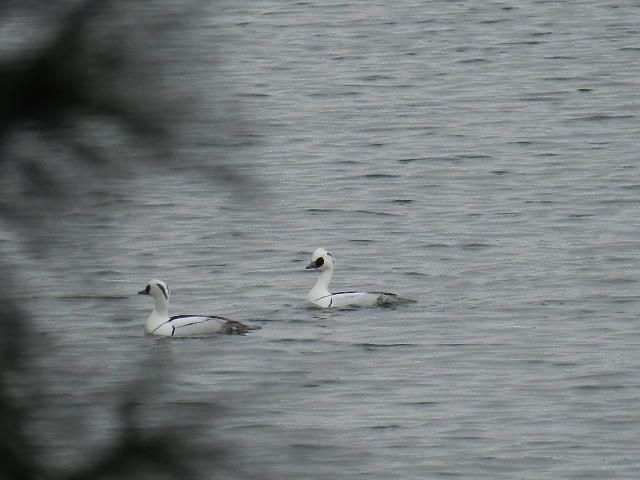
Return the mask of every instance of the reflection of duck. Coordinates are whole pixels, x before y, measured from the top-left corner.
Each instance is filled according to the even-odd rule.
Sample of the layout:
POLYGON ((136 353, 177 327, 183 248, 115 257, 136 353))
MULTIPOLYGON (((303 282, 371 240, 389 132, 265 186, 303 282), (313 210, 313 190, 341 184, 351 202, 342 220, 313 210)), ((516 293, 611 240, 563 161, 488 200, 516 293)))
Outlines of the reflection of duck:
POLYGON ((145 322, 145 332, 152 335, 181 337, 196 336, 204 336, 217 333, 230 334, 244 334, 249 330, 261 328, 257 326, 248 326, 236 321, 217 316, 193 315, 180 315, 169 317, 168 311, 169 299, 169 291, 167 285, 159 280, 150 280, 145 289, 137 293, 152 296, 155 302, 154 310, 145 322))
POLYGON ((332 308, 363 306, 389 306, 401 303, 412 303, 415 301, 397 296, 396 294, 384 292, 354 292, 356 291, 331 293, 327 290, 333 274, 334 262, 334 257, 322 248, 318 248, 313 254, 311 262, 305 269, 316 269, 321 272, 318 280, 307 296, 307 303, 312 306, 323 308, 334 307, 332 308))

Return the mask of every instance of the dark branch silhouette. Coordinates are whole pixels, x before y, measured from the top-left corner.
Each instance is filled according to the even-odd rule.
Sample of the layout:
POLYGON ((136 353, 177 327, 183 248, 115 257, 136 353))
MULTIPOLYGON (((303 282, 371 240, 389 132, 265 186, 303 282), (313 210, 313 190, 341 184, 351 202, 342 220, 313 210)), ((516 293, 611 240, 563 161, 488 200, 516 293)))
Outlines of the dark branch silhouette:
MULTIPOLYGON (((168 43, 195 13, 184 13, 199 6, 198 2, 187 2, 176 11, 179 2, 156 1, 135 3, 110 0, 88 0, 77 2, 11 2, 0 6, 0 24, 15 14, 35 23, 50 15, 55 25, 46 41, 26 47, 0 60, 0 181, 13 188, 0 195, 0 225, 18 229, 39 248, 44 244, 41 209, 52 212, 74 193, 74 185, 57 177, 47 159, 37 149, 22 151, 11 144, 19 140, 28 145, 43 142, 53 148, 65 147, 65 167, 85 181, 117 171, 126 161, 96 149, 73 127, 97 121, 108 124, 136 149, 153 152, 165 161, 171 161, 170 140, 182 125, 185 107, 179 105, 183 94, 179 84, 168 91, 175 93, 176 99, 157 89, 162 84, 163 62, 170 63, 175 59, 167 52, 155 52, 153 61, 144 61, 154 48, 156 41, 168 43), (147 9, 155 8, 159 12, 151 21, 146 17, 147 9), (162 13, 171 7, 172 15, 162 13)), ((0 340, 0 479, 25 480, 47 479, 86 480, 126 478, 194 478, 199 476, 193 460, 201 455, 218 465, 224 473, 226 452, 213 438, 206 450, 193 445, 176 424, 150 431, 136 424, 136 415, 152 385, 146 380, 123 387, 119 408, 120 436, 89 465, 72 472, 53 472, 40 462, 40 453, 29 433, 31 402, 25 402, 24 392, 13 387, 14 378, 32 379, 31 391, 46 394, 47 383, 39 384, 30 357, 38 354, 29 348, 32 343, 29 320, 12 299, 8 265, 1 265, 5 287, 0 291, 2 332, 0 340)), ((251 181, 228 166, 209 162, 200 166, 213 180, 243 187, 251 181)), ((208 471, 203 478, 216 478, 218 471, 208 471)), ((148 378, 144 365, 140 372, 140 379, 148 378)))

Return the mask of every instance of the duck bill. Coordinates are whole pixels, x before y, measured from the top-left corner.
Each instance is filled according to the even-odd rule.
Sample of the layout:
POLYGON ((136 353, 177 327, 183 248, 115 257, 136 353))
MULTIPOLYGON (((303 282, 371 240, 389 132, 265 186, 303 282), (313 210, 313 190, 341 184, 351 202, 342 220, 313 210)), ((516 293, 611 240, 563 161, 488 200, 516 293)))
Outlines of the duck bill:
POLYGON ((312 262, 306 266, 305 269, 309 270, 310 269, 316 269, 317 267, 315 263, 316 262, 312 262))

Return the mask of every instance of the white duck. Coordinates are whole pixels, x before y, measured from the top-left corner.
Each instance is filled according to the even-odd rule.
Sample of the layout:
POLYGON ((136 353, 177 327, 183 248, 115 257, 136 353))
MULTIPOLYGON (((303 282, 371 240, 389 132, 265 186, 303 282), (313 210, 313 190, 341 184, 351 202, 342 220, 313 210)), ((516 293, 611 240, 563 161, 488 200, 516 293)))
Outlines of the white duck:
POLYGON ((396 294, 384 292, 358 292, 354 291, 330 293, 328 287, 332 277, 335 262, 334 257, 323 248, 318 248, 313 254, 311 262, 305 269, 316 269, 321 272, 318 280, 307 296, 307 305, 323 308, 340 308, 362 306, 389 306, 401 303, 412 303, 416 301, 397 296, 396 294))
POLYGON ((179 315, 169 317, 168 311, 169 299, 169 289, 163 281, 157 280, 150 280, 145 289, 137 293, 153 296, 155 304, 154 309, 146 321, 144 328, 146 333, 161 336, 186 337, 201 336, 220 333, 227 334, 243 334, 252 329, 259 329, 259 326, 250 326, 218 316, 194 315, 179 315))

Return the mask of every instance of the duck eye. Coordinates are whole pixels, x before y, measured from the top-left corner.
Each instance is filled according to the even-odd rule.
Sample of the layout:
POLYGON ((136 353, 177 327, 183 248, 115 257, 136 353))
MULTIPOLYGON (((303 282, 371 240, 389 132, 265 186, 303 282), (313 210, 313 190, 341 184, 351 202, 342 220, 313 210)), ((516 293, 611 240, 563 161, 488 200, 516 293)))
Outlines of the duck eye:
POLYGON ((321 267, 324 263, 324 259, 323 257, 319 257, 315 262, 315 266, 316 268, 321 267))

